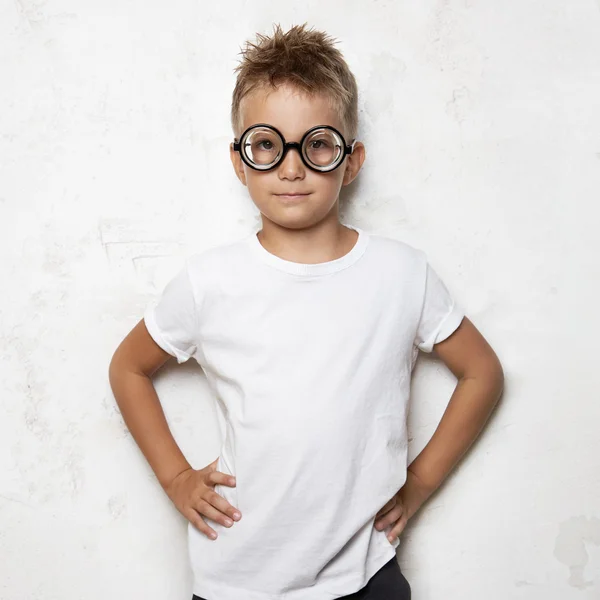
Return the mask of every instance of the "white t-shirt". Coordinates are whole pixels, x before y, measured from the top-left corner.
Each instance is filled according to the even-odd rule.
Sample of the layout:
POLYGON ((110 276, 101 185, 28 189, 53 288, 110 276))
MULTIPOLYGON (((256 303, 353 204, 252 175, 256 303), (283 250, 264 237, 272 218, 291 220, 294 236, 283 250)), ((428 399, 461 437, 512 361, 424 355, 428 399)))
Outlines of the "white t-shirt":
POLYGON ((457 329, 464 314, 428 262, 424 252, 408 244, 345 224, 360 234, 354 247, 343 257, 316 265, 287 261, 265 250, 254 232, 248 236, 189 256, 180 272, 168 283, 159 299, 145 310, 144 321, 155 342, 182 363, 193 356, 203 369, 215 397, 222 441, 217 470, 236 476, 236 488, 217 484, 214 490, 243 513, 230 529, 204 517, 219 536, 213 541, 188 523, 189 555, 194 576, 193 593, 209 600, 326 600, 359 591, 380 568, 395 555, 400 541, 388 542, 389 525, 383 532, 374 528, 375 515, 405 482, 407 462, 406 424, 411 374, 419 349, 427 352, 457 329))

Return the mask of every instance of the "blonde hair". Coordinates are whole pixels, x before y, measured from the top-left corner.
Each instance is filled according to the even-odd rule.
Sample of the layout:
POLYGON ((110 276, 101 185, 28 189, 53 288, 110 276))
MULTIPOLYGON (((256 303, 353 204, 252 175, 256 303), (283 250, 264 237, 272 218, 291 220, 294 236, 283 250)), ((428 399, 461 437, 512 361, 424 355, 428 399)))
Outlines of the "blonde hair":
POLYGON ((285 34, 278 24, 274 24, 274 31, 271 37, 257 33, 257 44, 246 40, 246 47, 240 53, 243 57, 239 65, 233 71, 238 73, 232 98, 231 113, 231 124, 235 135, 240 134, 242 130, 242 119, 240 106, 243 99, 254 90, 270 86, 275 90, 280 84, 289 83, 299 90, 308 94, 324 94, 338 113, 345 129, 346 142, 349 143, 356 138, 358 126, 358 94, 356 81, 341 52, 334 47, 335 40, 322 31, 306 30, 305 24, 292 26, 285 34))

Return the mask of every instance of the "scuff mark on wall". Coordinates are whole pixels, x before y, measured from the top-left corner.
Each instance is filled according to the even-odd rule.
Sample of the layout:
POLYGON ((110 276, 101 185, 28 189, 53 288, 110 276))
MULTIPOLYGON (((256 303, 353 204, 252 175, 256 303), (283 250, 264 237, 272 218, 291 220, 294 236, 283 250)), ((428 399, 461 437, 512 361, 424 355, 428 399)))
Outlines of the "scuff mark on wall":
POLYGON ((183 243, 175 240, 181 235, 175 226, 169 227, 157 222, 144 222, 125 219, 99 219, 98 226, 99 240, 104 249, 108 263, 113 267, 131 269, 133 276, 142 278, 147 283, 153 280, 154 272, 158 267, 161 259, 178 256, 183 243))
POLYGON ((458 87, 452 91, 452 99, 446 103, 446 110, 447 114, 456 120, 460 124, 465 120, 472 108, 471 93, 469 89, 465 86, 458 87))
POLYGON ((586 581, 584 576, 589 557, 586 547, 586 543, 592 543, 600 546, 600 519, 595 517, 574 516, 560 524, 560 530, 556 540, 554 554, 557 560, 569 568, 570 574, 568 582, 571 586, 581 589, 585 589, 594 585, 594 581, 586 581))
POLYGON ((107 507, 109 515, 115 520, 119 519, 122 516, 127 514, 127 503, 122 495, 112 495, 107 502, 107 507))
POLYGON ((0 501, 5 501, 17 503, 32 509, 35 510, 36 508, 35 506, 31 504, 15 498, 10 497, 5 494, 0 494, 0 501))

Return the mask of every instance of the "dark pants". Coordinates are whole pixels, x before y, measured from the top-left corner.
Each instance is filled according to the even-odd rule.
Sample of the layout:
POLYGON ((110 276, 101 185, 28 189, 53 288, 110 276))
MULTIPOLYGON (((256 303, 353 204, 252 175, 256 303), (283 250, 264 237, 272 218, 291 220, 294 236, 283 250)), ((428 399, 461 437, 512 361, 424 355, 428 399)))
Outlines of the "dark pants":
MULTIPOLYGON (((411 588, 407 580, 402 573, 395 556, 390 561, 385 564, 379 571, 375 573, 363 588, 349 595, 343 596, 338 600, 411 600, 411 588)), ((220 600, 217 598, 205 599, 193 594, 192 600, 220 600)))

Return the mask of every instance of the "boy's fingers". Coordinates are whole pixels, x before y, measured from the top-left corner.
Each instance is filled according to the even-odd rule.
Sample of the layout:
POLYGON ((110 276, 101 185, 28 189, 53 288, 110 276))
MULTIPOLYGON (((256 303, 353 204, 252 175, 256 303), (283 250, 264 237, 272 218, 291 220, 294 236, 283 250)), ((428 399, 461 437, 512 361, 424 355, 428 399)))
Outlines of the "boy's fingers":
POLYGON ((210 527, 206 523, 202 517, 197 511, 191 508, 184 512, 187 519, 202 533, 211 539, 215 539, 217 536, 216 532, 210 527))
POLYGON ((209 474, 215 471, 217 466, 218 460, 218 456, 214 461, 208 464, 205 468, 205 469, 209 474))
POLYGON ((235 507, 230 504, 224 497, 213 491, 214 492, 205 495, 204 500, 210 503, 214 507, 223 513, 224 513, 225 518, 228 516, 235 521, 239 520, 241 517, 241 511, 235 507))
POLYGON ((401 517, 399 521, 395 524, 387 535, 389 541, 391 542, 401 534, 404 529, 406 525, 407 521, 404 517, 401 517))
POLYGON ((375 528, 379 530, 383 530, 391 523, 395 522, 402 516, 403 512, 403 507, 400 505, 396 505, 387 513, 382 517, 376 520, 374 524, 375 528))
POLYGON ((395 496, 387 502, 380 510, 376 515, 376 517, 378 517, 382 516, 390 510, 396 505, 396 498, 395 496))
MULTIPOLYGON (((205 498, 199 501, 195 509, 204 516, 208 517, 213 521, 227 527, 231 527, 234 521, 224 511, 219 509, 221 507, 215 507, 215 504, 219 504, 217 501, 213 502, 211 495, 210 500, 205 498)), ((222 499, 218 494, 217 497, 222 499)), ((225 502, 226 505, 229 504, 225 502)))
POLYGON ((219 471, 214 471, 209 474, 208 479, 211 484, 216 484, 227 485, 233 487, 236 483, 235 477, 219 471))

